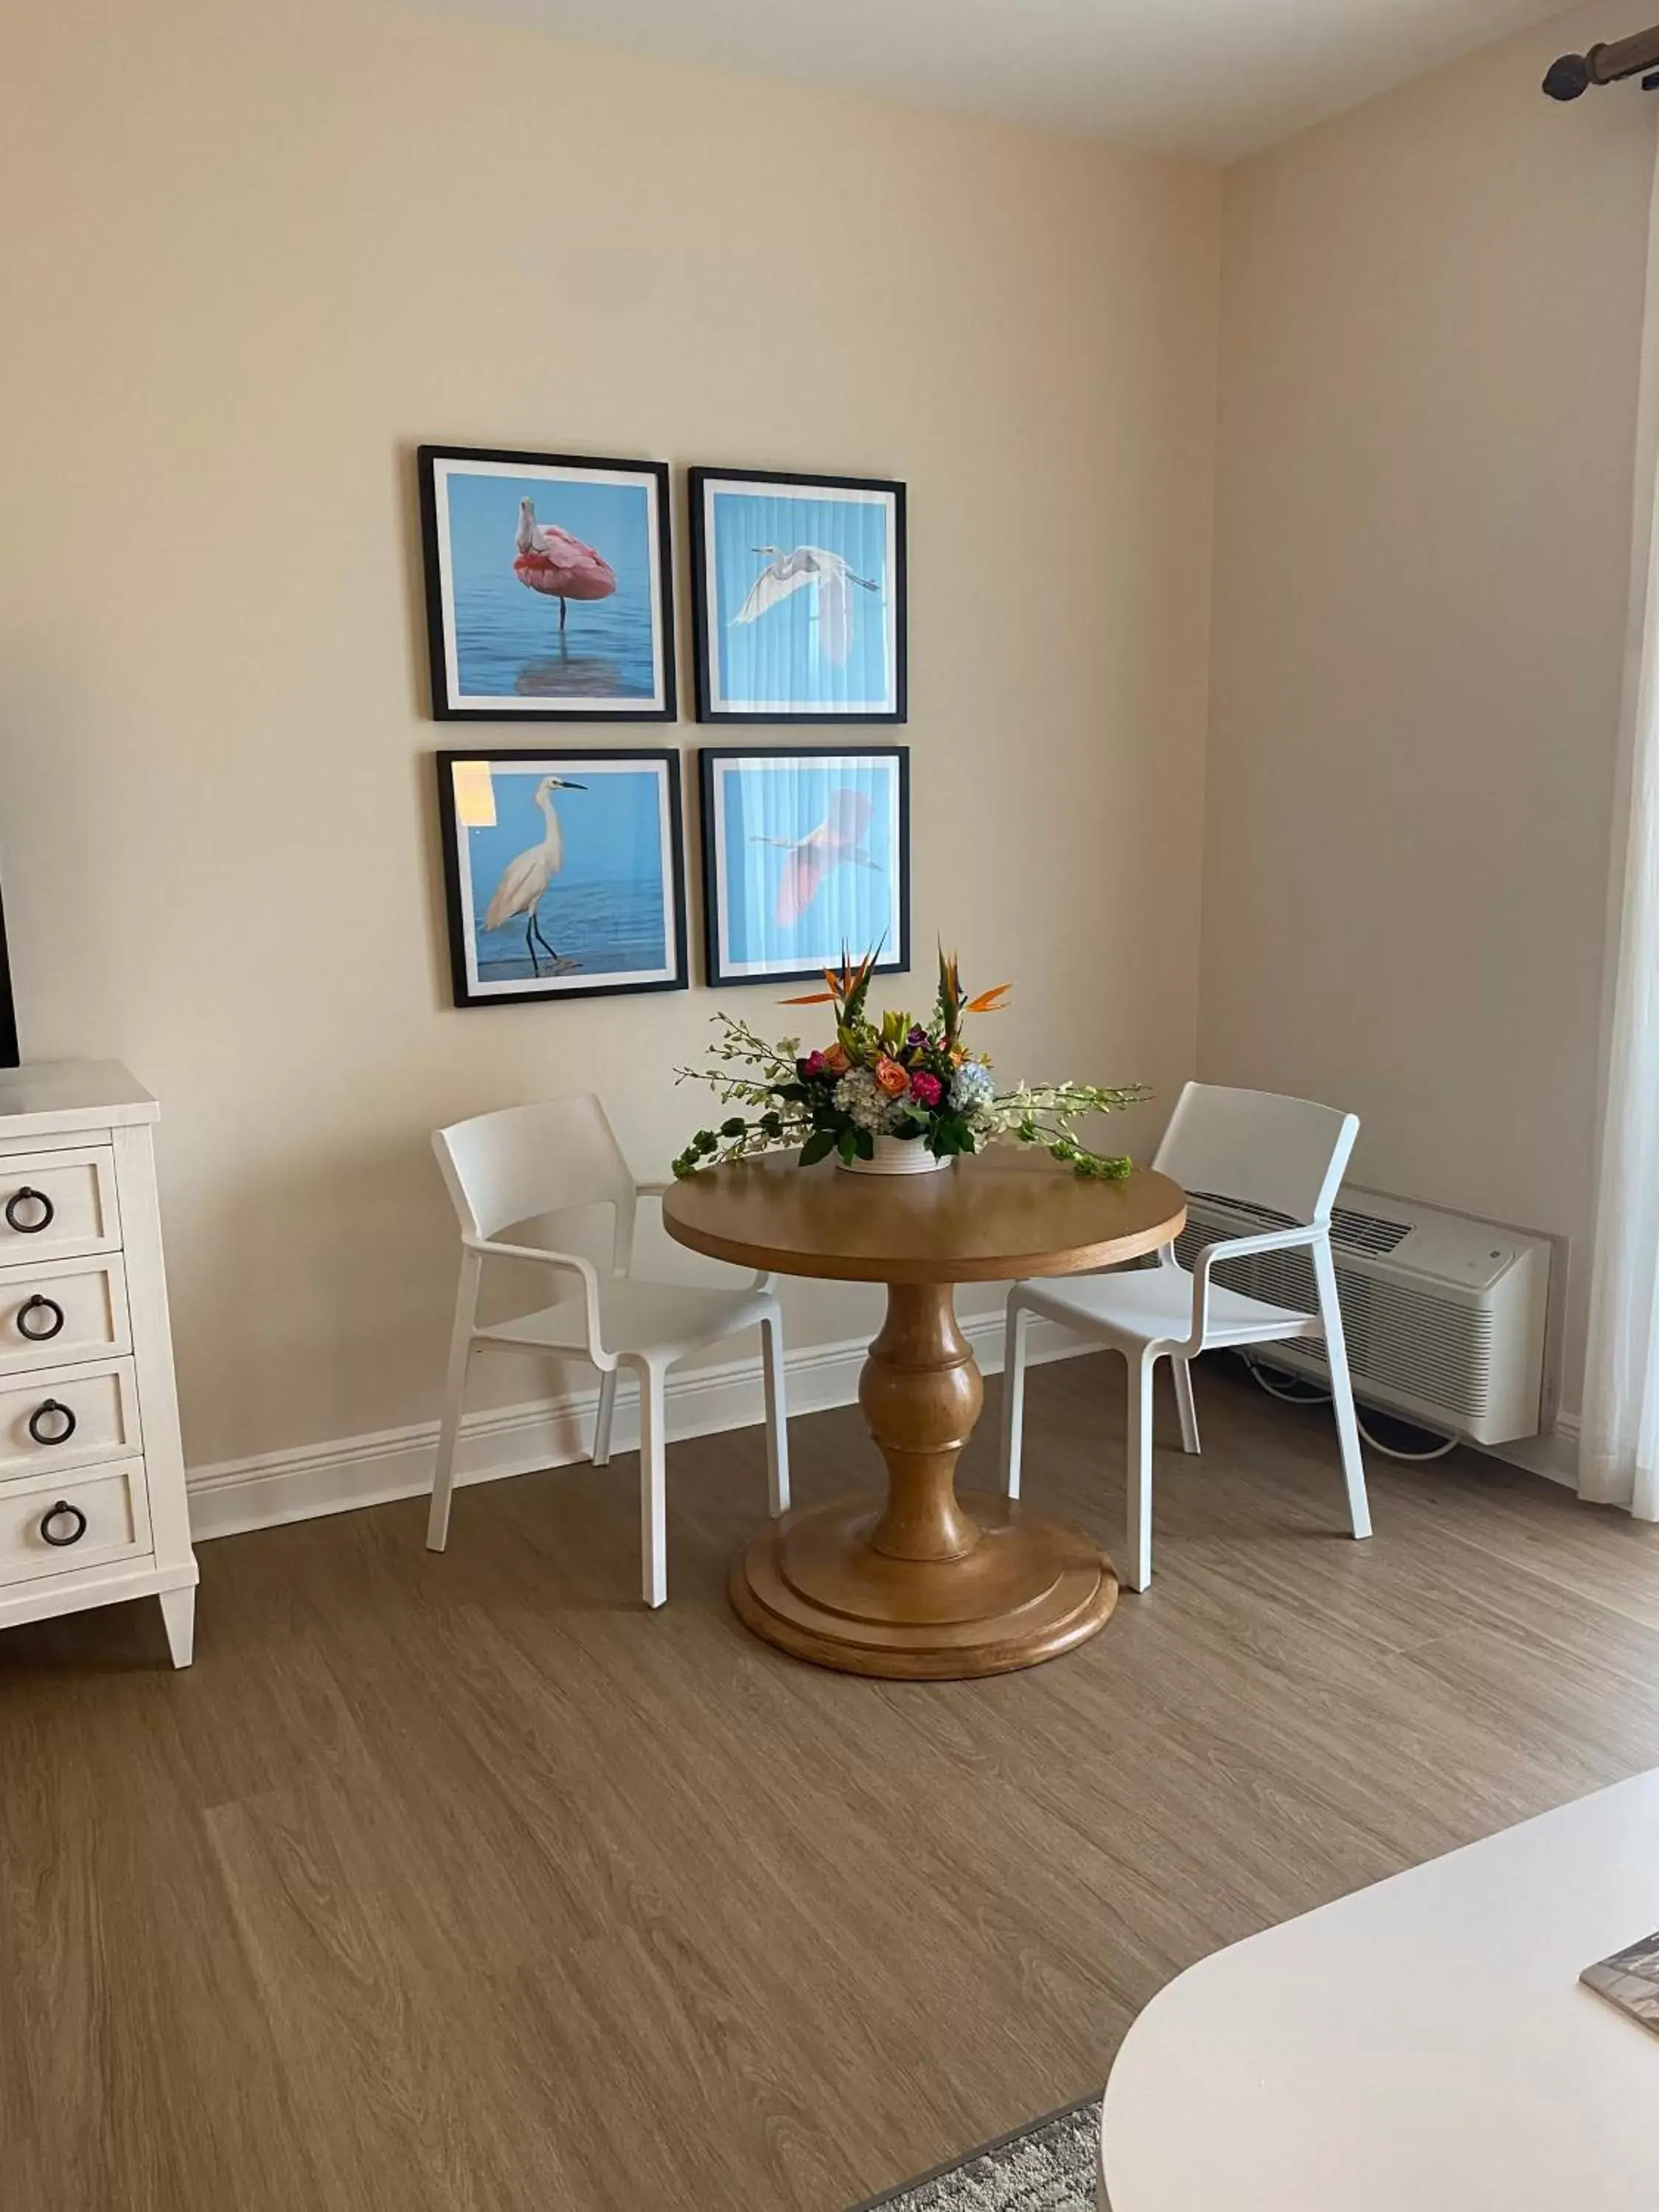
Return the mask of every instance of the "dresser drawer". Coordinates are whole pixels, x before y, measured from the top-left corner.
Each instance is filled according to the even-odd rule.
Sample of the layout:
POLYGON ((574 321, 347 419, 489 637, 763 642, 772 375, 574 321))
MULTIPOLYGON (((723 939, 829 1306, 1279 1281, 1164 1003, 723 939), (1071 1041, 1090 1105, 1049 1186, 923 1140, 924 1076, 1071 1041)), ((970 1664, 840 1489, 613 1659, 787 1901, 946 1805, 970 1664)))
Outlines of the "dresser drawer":
POLYGON ((54 1473, 137 1454, 141 1440, 132 1359, 118 1358, 74 1366, 42 1368, 0 1379, 0 1484, 37 1473, 49 1481, 54 1473))
POLYGON ((0 1154, 0 1267, 116 1249, 122 1241, 112 1149, 106 1146, 0 1154))
POLYGON ((0 1269, 0 1377, 51 1364, 53 1367, 127 1353, 132 1347, 123 1263, 118 1254, 0 1269))
POLYGON ((0 1486, 0 1586, 106 1565, 127 1557, 140 1559, 153 1550, 143 1461, 134 1459, 60 1481, 47 1478, 0 1486))

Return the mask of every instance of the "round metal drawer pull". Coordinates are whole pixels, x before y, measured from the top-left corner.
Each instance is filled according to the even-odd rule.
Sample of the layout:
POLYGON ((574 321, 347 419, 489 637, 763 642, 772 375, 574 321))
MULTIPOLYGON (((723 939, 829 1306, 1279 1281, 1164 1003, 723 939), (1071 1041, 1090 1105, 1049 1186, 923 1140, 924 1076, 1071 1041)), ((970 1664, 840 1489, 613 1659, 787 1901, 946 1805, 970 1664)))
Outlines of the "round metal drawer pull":
POLYGON ((76 1415, 71 1408, 52 1398, 41 1403, 29 1416, 27 1425, 31 1437, 41 1446, 57 1446, 68 1441, 75 1433, 77 1424, 76 1415), (63 1425, 53 1433, 44 1433, 41 1423, 54 1418, 61 1419, 63 1425))
POLYGON ((31 1343, 49 1341, 62 1331, 65 1320, 64 1310, 56 1301, 42 1294, 35 1293, 23 1304, 15 1316, 15 1324, 18 1333, 31 1343), (48 1316, 47 1326, 30 1326, 29 1316, 37 1313, 48 1316))
POLYGON ((43 1516, 39 1525, 40 1536, 47 1545, 56 1548, 65 1548, 76 1543, 85 1534, 88 1525, 87 1516, 82 1510, 67 1501, 60 1500, 52 1505, 43 1516), (66 1517, 73 1525, 67 1534, 52 1534, 52 1523, 66 1517))
POLYGON ((55 1217, 55 1206, 48 1195, 27 1186, 19 1188, 6 1200, 3 1210, 6 1222, 15 1233, 27 1235, 40 1233, 50 1226, 55 1217), (30 1205, 41 1209, 39 1219, 27 1220, 20 1218, 20 1210, 30 1205))

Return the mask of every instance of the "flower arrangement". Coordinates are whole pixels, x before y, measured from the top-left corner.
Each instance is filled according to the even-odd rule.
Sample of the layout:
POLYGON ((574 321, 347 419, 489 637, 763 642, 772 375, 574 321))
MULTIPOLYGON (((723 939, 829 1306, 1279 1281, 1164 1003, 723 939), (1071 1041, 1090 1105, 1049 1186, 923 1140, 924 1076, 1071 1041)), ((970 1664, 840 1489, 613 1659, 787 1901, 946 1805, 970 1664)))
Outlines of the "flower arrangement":
POLYGON ((795 1036, 768 1044, 748 1023, 719 1013, 711 1066, 676 1070, 677 1079, 708 1082, 724 1103, 744 1108, 715 1128, 700 1130, 672 1166, 681 1179, 708 1163, 799 1145, 803 1167, 836 1153, 845 1164, 873 1159, 878 1137, 915 1141, 941 1163, 1000 1139, 1042 1146, 1079 1176, 1118 1180, 1130 1172, 1129 1159, 1095 1154, 1079 1141, 1073 1125, 1084 1114, 1117 1112, 1151 1096, 1142 1085, 1103 1087, 1069 1083, 998 1089, 989 1060, 963 1043, 963 1018, 1000 1010, 1012 986, 1002 985, 964 999, 957 958, 940 951, 937 1000, 926 1025, 899 1011, 872 1017, 866 1008, 877 954, 825 973, 827 990, 781 1002, 789 1006, 830 1004, 836 1015, 835 1042, 805 1053, 795 1036))

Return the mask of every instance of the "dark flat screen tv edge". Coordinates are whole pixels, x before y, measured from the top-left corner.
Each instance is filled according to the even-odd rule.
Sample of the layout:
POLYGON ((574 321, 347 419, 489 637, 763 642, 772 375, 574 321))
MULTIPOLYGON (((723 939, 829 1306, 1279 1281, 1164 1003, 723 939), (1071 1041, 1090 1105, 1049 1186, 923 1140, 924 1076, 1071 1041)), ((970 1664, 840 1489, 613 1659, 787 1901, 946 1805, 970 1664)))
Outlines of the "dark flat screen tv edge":
POLYGON ((20 1063, 20 1054, 6 939, 3 900, 0 902, 0 1067, 16 1067, 20 1063))

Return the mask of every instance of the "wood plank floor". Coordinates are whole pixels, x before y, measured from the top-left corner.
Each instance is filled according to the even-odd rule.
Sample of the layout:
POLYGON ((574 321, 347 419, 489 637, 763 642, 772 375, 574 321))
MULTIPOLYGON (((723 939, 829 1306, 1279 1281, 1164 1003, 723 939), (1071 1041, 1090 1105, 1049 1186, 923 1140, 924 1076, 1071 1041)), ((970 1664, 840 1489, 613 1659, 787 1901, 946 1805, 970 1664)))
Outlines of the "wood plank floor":
MULTIPOLYGON (((653 1618, 636 1606, 635 1462, 567 1470, 461 1493, 448 1555, 428 1557, 412 1503, 204 1546, 198 1666, 173 1675, 153 1603, 0 1636, 0 2169, 8 2212, 830 2212, 1099 2084, 1126 2025, 1168 1977, 1219 1944, 1659 1761, 1659 1534, 1470 1455, 1418 1472, 1372 1462, 1376 1540, 1345 1540, 1333 1437, 1322 1414, 1276 1406, 1226 1369, 1198 1378, 1206 1455, 1184 1461, 1161 1401, 1155 1586, 1080 1652, 1024 1674, 968 1685, 884 1685, 813 1671, 750 1640, 724 1607, 725 1563, 764 1497, 758 1430, 671 1450, 671 1604, 653 1618)), ((1036 1370, 1030 1390, 1029 1492, 1118 1542, 1121 1523, 1120 1366, 1098 1358, 1036 1370)), ((795 1425, 798 1493, 831 1495, 867 1447, 852 1411, 795 1425)), ((995 1384, 968 1474, 994 1477, 995 1384)))

